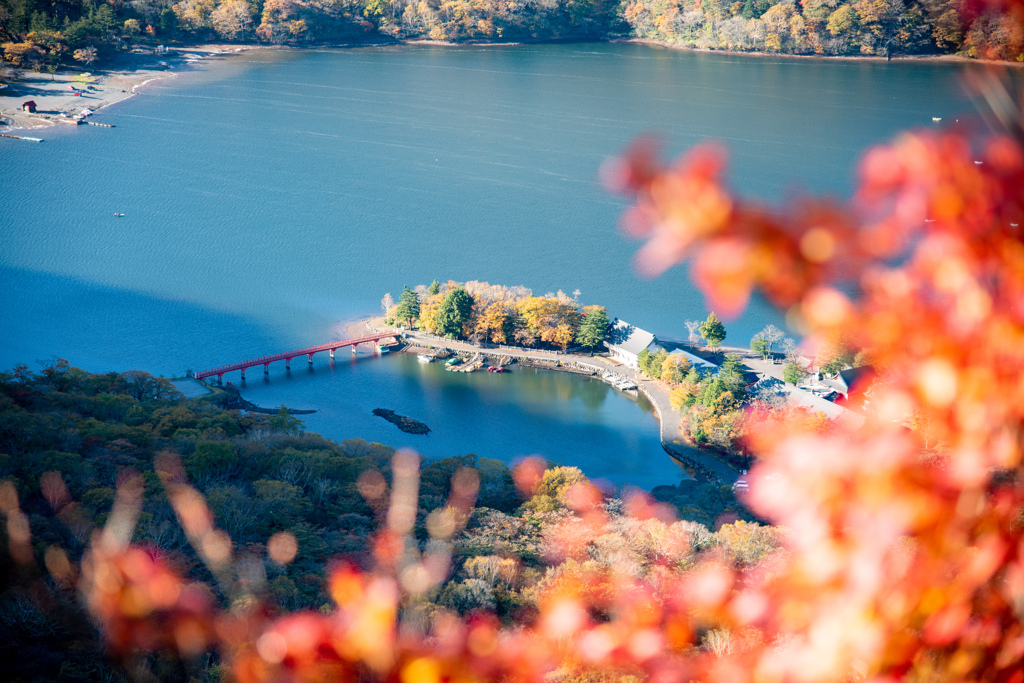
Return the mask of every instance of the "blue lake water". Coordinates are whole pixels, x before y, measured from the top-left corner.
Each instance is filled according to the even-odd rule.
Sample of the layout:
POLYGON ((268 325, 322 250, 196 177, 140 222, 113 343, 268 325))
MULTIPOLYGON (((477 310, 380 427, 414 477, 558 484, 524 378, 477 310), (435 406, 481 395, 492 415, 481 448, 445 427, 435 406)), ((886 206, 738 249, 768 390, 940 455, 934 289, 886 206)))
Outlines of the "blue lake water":
MULTIPOLYGON (((633 45, 582 44, 465 48, 418 46, 312 51, 251 51, 145 87, 142 95, 101 112, 98 119, 118 126, 41 131, 45 145, 0 140, 0 281, 4 314, 0 367, 58 356, 93 371, 138 368, 170 376, 336 338, 342 321, 377 311, 382 295, 437 278, 524 285, 539 293, 581 290, 580 302, 606 304, 610 314, 671 338, 685 335, 683 320, 707 316, 705 305, 681 267, 651 282, 636 278, 629 261, 636 246, 616 228, 623 203, 600 188, 598 166, 644 131, 659 131, 671 156, 707 137, 721 139, 731 151, 731 182, 744 193, 775 201, 794 189, 848 195, 858 154, 907 127, 930 126, 933 115, 949 121, 970 110, 951 65, 760 58, 673 51, 633 45)), ((245 394, 256 403, 319 409, 307 426, 333 438, 363 437, 440 456, 471 452, 506 459, 535 452, 597 475, 647 486, 679 478, 657 444, 657 425, 647 404, 578 378, 528 371, 505 377, 447 374, 400 357, 327 364, 325 355, 311 373, 274 367, 268 383, 250 378, 245 394), (391 408, 430 424, 434 433, 416 442, 368 412, 375 407, 391 408)), ((759 328, 782 317, 756 300, 741 319, 728 324, 728 343, 744 345, 759 328)))

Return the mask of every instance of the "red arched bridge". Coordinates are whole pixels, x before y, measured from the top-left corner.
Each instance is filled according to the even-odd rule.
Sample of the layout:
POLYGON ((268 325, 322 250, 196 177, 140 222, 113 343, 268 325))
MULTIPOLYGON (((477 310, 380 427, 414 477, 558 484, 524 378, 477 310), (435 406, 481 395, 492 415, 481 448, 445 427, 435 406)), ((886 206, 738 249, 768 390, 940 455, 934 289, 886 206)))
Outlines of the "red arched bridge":
POLYGON ((373 334, 355 338, 335 341, 315 346, 262 357, 195 373, 194 378, 203 379, 216 375, 220 382, 225 373, 240 370, 244 381, 246 369, 262 365, 264 369, 264 374, 269 374, 269 365, 273 362, 284 360, 288 369, 292 359, 304 355, 308 358, 308 363, 312 364, 314 354, 324 351, 329 351, 331 360, 335 358, 335 350, 347 346, 351 346, 353 355, 359 344, 372 343, 376 349, 378 340, 397 337, 395 332, 373 334))

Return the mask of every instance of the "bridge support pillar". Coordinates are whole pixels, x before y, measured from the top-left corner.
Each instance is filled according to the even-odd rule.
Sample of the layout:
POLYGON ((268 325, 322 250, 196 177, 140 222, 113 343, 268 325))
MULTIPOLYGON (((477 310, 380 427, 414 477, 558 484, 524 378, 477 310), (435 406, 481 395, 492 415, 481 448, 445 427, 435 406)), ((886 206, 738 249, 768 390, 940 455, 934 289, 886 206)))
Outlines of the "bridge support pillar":
POLYGON ((313 353, 308 353, 307 355, 308 363, 311 365, 313 362, 313 353))
POLYGON ((335 356, 335 348, 334 350, 333 348, 329 350, 330 359, 333 360, 334 360, 335 356))
POLYGON ((352 344, 351 347, 351 352, 353 356, 357 354, 357 348, 358 344, 352 344))
POLYGON ((286 369, 290 369, 290 364, 291 358, 287 358, 286 361, 286 369))
POLYGON ((218 375, 218 384, 222 384, 223 373, 219 374, 218 375))
POLYGON ((269 375, 269 363, 265 363, 264 366, 264 373, 265 375, 269 375))
POLYGON ((240 370, 241 374, 241 379, 244 380, 245 380, 245 368, 243 368, 240 370))

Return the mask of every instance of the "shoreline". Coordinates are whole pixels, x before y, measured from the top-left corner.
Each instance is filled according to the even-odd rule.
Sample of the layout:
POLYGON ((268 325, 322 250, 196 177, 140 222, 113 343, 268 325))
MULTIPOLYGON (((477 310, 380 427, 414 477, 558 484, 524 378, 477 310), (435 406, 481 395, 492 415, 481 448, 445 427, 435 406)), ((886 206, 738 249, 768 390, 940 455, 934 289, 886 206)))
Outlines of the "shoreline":
POLYGON ((960 65, 972 63, 1024 68, 1024 63, 974 59, 955 54, 935 55, 899 55, 891 60, 878 55, 832 55, 777 53, 691 47, 658 39, 614 37, 581 37, 526 41, 442 41, 423 38, 312 45, 306 47, 283 45, 204 43, 193 45, 175 45, 159 53, 150 47, 137 47, 95 67, 95 72, 72 67, 53 75, 21 70, 22 77, 0 91, 0 131, 29 130, 53 126, 86 109, 98 112, 138 94, 140 89, 153 81, 176 77, 215 57, 228 57, 252 50, 285 50, 299 52, 314 49, 343 49, 406 46, 433 46, 458 48, 503 47, 575 43, 635 44, 666 49, 742 57, 849 62, 893 62, 960 65), (29 100, 37 102, 36 114, 22 112, 21 103, 29 100), (72 87, 80 89, 77 96, 72 87))
POLYGON ((72 122, 74 116, 87 109, 97 114, 140 93, 140 89, 153 82, 175 77, 198 69, 197 65, 212 64, 215 57, 230 57, 250 50, 273 49, 273 46, 209 44, 183 47, 175 46, 160 53, 148 48, 137 48, 117 56, 104 64, 80 69, 68 68, 52 75, 22 70, 20 79, 11 81, 0 93, 0 132, 38 130, 72 122), (22 112, 22 103, 30 100, 36 102, 36 112, 22 112))
MULTIPOLYGON (((638 379, 636 383, 638 391, 654 407, 654 416, 659 424, 659 438, 663 451, 671 458, 688 470, 699 480, 721 486, 731 485, 740 473, 729 463, 719 458, 711 452, 705 451, 687 443, 683 437, 679 419, 668 419, 665 415, 674 416, 667 393, 651 380, 638 379)), ((475 345, 470 342, 440 340, 423 336, 419 345, 441 348, 453 353, 476 354, 489 359, 514 359, 519 363, 541 370, 548 370, 580 375, 582 370, 599 379, 602 373, 621 374, 621 367, 600 356, 588 356, 572 353, 562 354, 540 351, 516 351, 508 349, 491 349, 475 345)), ((374 320, 383 320, 379 317, 361 320, 348 326, 345 332, 352 334, 361 327, 372 331, 374 320)), ((410 348, 416 345, 417 332, 405 330, 404 335, 410 348)))
POLYGON ((637 44, 674 50, 734 56, 785 58, 789 59, 852 62, 918 63, 933 64, 975 64, 989 66, 995 65, 1019 68, 1024 68, 1024 63, 1009 61, 1001 61, 977 59, 955 54, 915 55, 901 54, 890 59, 884 56, 874 55, 837 55, 780 53, 692 47, 657 39, 641 38, 618 38, 602 41, 612 43, 637 44))
MULTIPOLYGON (((638 392, 652 405, 653 414, 659 425, 659 441, 666 454, 690 473, 695 479, 722 486, 731 485, 740 474, 731 464, 719 458, 711 452, 700 449, 686 442, 682 434, 679 419, 671 420, 665 418, 665 414, 674 415, 669 402, 668 394, 650 380, 645 379, 636 381, 638 392)), ((578 354, 559 354, 541 351, 518 351, 480 347, 468 342, 442 340, 424 337, 416 341, 416 331, 402 330, 407 346, 400 352, 415 352, 418 347, 442 348, 456 354, 478 354, 484 358, 495 360, 515 360, 517 364, 541 370, 554 371, 598 378, 604 372, 616 374, 616 366, 600 356, 586 356, 578 354)), ((373 315, 360 318, 349 318, 338 322, 334 328, 341 338, 353 338, 380 331, 375 325, 383 326, 383 316, 373 315)))

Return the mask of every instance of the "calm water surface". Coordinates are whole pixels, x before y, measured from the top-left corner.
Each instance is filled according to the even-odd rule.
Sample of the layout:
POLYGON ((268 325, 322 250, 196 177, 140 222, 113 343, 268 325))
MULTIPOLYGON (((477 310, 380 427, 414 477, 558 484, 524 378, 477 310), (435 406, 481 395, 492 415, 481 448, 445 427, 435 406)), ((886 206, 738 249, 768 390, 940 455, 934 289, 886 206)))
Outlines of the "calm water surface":
MULTIPOLYGON (((744 193, 775 201, 793 189, 848 195, 853 182, 849 172, 863 148, 937 116, 950 120, 968 109, 951 65, 771 59, 680 52, 629 45, 549 45, 460 49, 421 46, 320 51, 254 51, 145 88, 144 94, 101 113, 116 129, 43 130, 45 145, 0 142, 0 281, 4 314, 0 367, 60 356, 93 371, 140 368, 169 376, 336 338, 340 321, 375 311, 382 294, 437 278, 523 284, 539 293, 580 289, 582 302, 606 304, 610 314, 669 337, 685 335, 683 320, 707 315, 683 268, 650 282, 636 279, 629 262, 635 246, 616 227, 622 203, 604 192, 597 181, 598 166, 643 131, 659 131, 673 155, 707 137, 723 140, 731 151, 731 182, 744 193)), ((317 408, 308 427, 334 438, 359 436, 397 445, 413 442, 368 411, 383 406, 425 421, 436 431, 415 444, 430 455, 477 454, 508 459, 533 451, 599 475, 646 484, 678 477, 657 444, 657 426, 646 405, 592 381, 528 371, 505 377, 447 374, 404 358, 362 358, 288 374, 276 366, 268 382, 249 380, 246 394, 259 404, 317 408)), ((743 319, 730 323, 728 342, 740 344, 779 315, 755 301, 743 319)))

